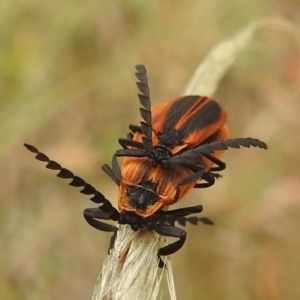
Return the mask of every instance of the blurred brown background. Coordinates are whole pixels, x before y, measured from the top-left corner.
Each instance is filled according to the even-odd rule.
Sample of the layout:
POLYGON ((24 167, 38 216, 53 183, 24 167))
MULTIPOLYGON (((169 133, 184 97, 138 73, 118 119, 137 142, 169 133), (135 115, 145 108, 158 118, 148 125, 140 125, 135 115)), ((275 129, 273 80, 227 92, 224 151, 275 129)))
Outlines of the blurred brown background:
MULTIPOLYGON (((117 1, 74 1, 2 0, 0 6, 0 174, 1 178, 0 195, 0 299, 90 299, 108 247, 110 235, 95 230, 83 220, 82 209, 95 205, 61 179, 57 179, 54 172, 47 170, 23 146, 24 141, 37 146, 41 151, 93 184, 116 204, 118 188, 101 170, 101 165, 109 162, 114 151, 119 148, 117 138, 127 134, 127 124, 139 122, 139 114, 134 64, 144 63, 148 70, 153 105, 167 101, 179 95, 197 66, 213 46, 232 35, 256 18, 273 16, 284 17, 295 24, 294 35, 299 37, 300 13, 298 1, 229 1, 141 1, 137 0, 117 1)), ((270 28, 261 30, 249 48, 242 53, 223 80, 214 96, 228 112, 231 137, 246 136, 258 137, 268 143, 269 151, 253 149, 229 150, 223 158, 228 165, 223 178, 209 189, 193 191, 175 207, 204 204, 204 215, 215 221, 215 227, 187 226, 188 238, 183 249, 172 257, 178 299, 300 299, 300 257, 300 197, 299 148, 300 106, 298 89, 299 81, 299 53, 292 37, 283 31, 270 28)), ((169 299, 166 288, 162 299, 169 299)))

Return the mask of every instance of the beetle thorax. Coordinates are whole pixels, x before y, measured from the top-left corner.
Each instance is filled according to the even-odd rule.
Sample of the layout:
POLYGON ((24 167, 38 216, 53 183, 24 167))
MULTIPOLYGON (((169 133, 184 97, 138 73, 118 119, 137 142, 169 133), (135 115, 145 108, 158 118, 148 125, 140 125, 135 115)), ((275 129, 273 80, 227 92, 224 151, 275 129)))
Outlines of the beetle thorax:
POLYGON ((156 194, 155 189, 157 185, 157 184, 147 180, 145 180, 139 185, 132 185, 128 186, 127 191, 127 195, 129 204, 134 208, 139 210, 143 210, 147 209, 147 207, 154 204, 159 200, 159 196, 156 194))

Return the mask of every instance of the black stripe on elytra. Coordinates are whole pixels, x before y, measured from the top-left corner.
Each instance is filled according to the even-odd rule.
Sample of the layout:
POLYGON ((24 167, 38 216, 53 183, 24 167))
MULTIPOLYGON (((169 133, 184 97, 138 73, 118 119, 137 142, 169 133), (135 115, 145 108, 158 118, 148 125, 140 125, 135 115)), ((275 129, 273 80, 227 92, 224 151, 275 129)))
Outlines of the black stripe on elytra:
POLYGON ((183 139, 195 131, 204 129, 218 122, 221 114, 222 110, 218 103, 212 100, 203 105, 196 113, 195 113, 183 124, 179 130, 179 134, 183 139))
POLYGON ((169 131, 173 130, 176 125, 182 117, 198 100, 200 96, 186 96, 181 98, 181 99, 177 101, 171 106, 166 115, 163 125, 162 133, 166 133, 169 131))

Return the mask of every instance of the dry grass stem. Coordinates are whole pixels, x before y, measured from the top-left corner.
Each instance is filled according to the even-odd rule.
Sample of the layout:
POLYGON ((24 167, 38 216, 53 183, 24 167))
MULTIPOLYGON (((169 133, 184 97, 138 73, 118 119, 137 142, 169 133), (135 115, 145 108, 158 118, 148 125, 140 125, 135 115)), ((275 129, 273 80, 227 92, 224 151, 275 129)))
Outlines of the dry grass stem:
POLYGON ((245 28, 232 37, 226 40, 221 42, 214 47, 198 67, 184 90, 184 95, 189 95, 193 94, 198 95, 207 95, 211 96, 217 88, 220 81, 228 69, 232 64, 240 52, 248 46, 257 30, 264 27, 275 26, 280 29, 282 29, 293 33, 292 27, 286 20, 268 19, 263 19, 253 22, 245 28))
POLYGON ((114 247, 110 254, 104 262, 101 275, 94 291, 93 300, 105 299, 106 300, 129 300, 146 299, 148 300, 157 299, 159 292, 159 287, 163 272, 159 271, 157 257, 157 253, 163 242, 163 238, 154 232, 144 230, 136 232, 132 231, 129 225, 124 226, 120 226, 114 247))

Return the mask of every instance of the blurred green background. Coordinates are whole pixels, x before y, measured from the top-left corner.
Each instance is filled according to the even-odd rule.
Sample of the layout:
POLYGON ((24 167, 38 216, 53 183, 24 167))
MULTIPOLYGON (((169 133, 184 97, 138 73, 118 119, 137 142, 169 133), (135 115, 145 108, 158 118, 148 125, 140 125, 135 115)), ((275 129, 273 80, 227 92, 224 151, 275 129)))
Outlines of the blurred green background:
MULTIPOLYGON (((299 38, 300 18, 299 1, 217 1, 155 1, 128 0, 124 1, 74 1, 2 0, 0 6, 0 174, 1 178, 0 195, 0 299, 90 299, 108 247, 110 235, 95 230, 84 221, 81 210, 95 205, 48 170, 23 147, 24 142, 37 146, 41 151, 93 184, 116 204, 118 188, 101 170, 101 165, 109 162, 114 151, 119 148, 117 138, 127 134, 127 124, 139 122, 139 114, 134 64, 144 63, 148 70, 152 102, 156 104, 168 101, 178 96, 200 62, 214 45, 233 34, 257 18, 273 16, 286 18, 295 24, 294 35, 299 38)), ((184 249, 172 256, 178 299, 299 299, 300 289, 298 282, 300 275, 300 183, 299 151, 300 139, 299 71, 299 54, 295 40, 284 31, 270 28, 261 30, 249 48, 242 53, 223 80, 214 96, 229 113, 229 126, 232 137, 247 136, 257 137, 268 143, 269 151, 253 149, 230 150, 222 157, 228 165, 223 178, 209 189, 193 191, 175 207, 204 204, 204 215, 215 221, 215 227, 187 226, 188 236, 184 249)), ((169 299, 166 288, 162 299, 169 299)))

